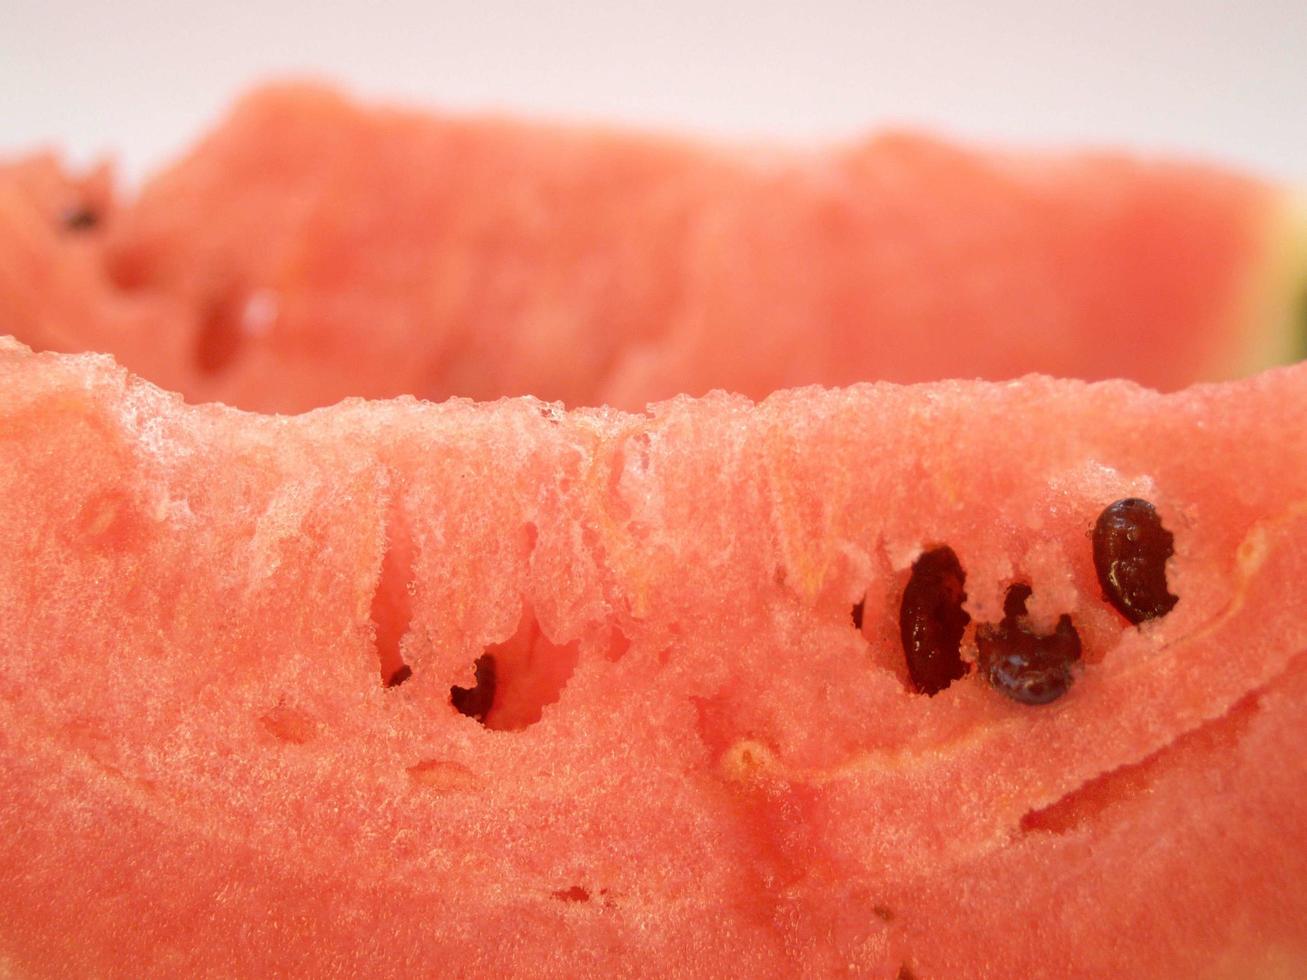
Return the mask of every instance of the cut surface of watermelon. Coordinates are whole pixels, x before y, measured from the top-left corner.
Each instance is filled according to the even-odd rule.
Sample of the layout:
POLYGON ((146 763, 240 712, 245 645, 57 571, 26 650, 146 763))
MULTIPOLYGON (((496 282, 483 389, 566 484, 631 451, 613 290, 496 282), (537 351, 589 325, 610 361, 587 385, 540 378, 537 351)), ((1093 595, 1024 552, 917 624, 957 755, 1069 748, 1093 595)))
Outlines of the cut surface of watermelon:
POLYGON ((84 193, 47 159, 12 165, 0 173, 0 324, 36 349, 109 351, 136 372, 195 401, 218 401, 260 411, 299 412, 353 395, 492 398, 528 394, 564 403, 642 409, 645 402, 720 388, 758 398, 785 387, 882 379, 909 383, 943 377, 1009 378, 1031 372, 1096 379, 1124 376, 1161 389, 1243 374, 1298 357, 1307 262, 1302 214, 1285 189, 1219 168, 1101 153, 1053 154, 982 151, 904 132, 814 151, 716 146, 628 133, 423 114, 358 106, 326 88, 288 85, 253 93, 188 156, 150 181, 134 200, 115 201, 100 184, 84 193), (98 220, 90 228, 73 221, 85 199, 98 220))
POLYGON ((1302 977, 1307 967, 1307 607, 1292 596, 1307 570, 1307 365, 1208 386, 1299 355, 1307 228, 1286 189, 1210 167, 1098 154, 997 153, 902 133, 812 152, 731 148, 650 136, 364 108, 318 86, 277 86, 250 96, 192 153, 124 200, 104 169, 73 178, 49 155, 0 164, 0 335, 0 421, 0 976, 427 976, 1302 977), (946 375, 1003 379, 1032 372, 1145 382, 1017 381, 915 383, 946 375))
POLYGON ((185 404, 98 356, 41 353, 0 341, 0 677, 0 960, 18 975, 906 976, 1297 976, 1307 969, 1307 615, 1291 594, 1307 573, 1307 366, 1164 396, 1131 384, 1043 380, 784 390, 759 403, 723 394, 664 402, 639 415, 603 408, 568 412, 528 397, 487 404, 353 401, 291 418, 185 404), (1043 633, 1069 615, 1084 648, 1069 692, 1041 708, 1004 698, 973 669, 931 697, 911 688, 897 631, 904 586, 919 555, 947 545, 966 574, 964 658, 974 660, 977 629, 1001 621, 1010 586, 1029 585, 1028 626, 1043 633), (1128 497, 1149 500, 1175 540, 1166 575, 1175 608, 1136 627, 1103 597, 1090 534, 1105 506, 1128 497), (480 721, 450 704, 453 688, 481 692, 480 721), (489 654, 496 666, 493 693, 476 667, 489 654))

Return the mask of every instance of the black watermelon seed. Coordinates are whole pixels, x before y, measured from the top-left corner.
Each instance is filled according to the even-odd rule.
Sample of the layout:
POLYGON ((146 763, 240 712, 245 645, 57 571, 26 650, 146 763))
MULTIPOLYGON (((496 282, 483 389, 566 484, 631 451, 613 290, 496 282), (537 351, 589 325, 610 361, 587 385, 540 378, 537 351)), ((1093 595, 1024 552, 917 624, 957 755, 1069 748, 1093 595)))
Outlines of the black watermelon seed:
POLYGON ((78 204, 70 207, 63 212, 60 219, 60 223, 65 230, 79 232, 91 230, 98 226, 100 219, 98 212, 86 204, 78 204))
POLYGON ((967 673, 969 667, 960 654, 962 636, 970 618, 963 608, 966 597, 964 589, 965 574, 954 552, 949 547, 940 547, 924 553, 915 562, 903 596, 900 612, 900 636, 911 680, 918 691, 930 695, 936 694, 967 673))
POLYGON ((494 657, 490 654, 484 654, 475 661, 475 685, 470 688, 451 686, 450 698, 451 704, 462 714, 474 718, 484 724, 487 716, 493 705, 496 691, 496 665, 494 657))
POLYGON ((1081 657, 1080 639, 1069 615, 1062 615, 1052 633, 1041 635, 1030 630, 1023 620, 1031 591, 1029 585, 1017 584, 1009 587, 1004 606, 1004 618, 1000 623, 980 626, 976 632, 979 670, 988 683, 1012 699, 1024 704, 1035 705, 1047 704, 1063 696, 1073 683, 1072 667, 1081 657))
POLYGON ((862 628, 865 600, 861 600, 853 606, 851 616, 853 625, 855 629, 860 631, 862 628))
POLYGON ((1177 602, 1177 597, 1169 592, 1166 580, 1166 563, 1173 553, 1173 534, 1163 526, 1155 508, 1149 501, 1137 498, 1126 498, 1114 502, 1104 509, 1098 518, 1093 531, 1093 556, 1097 575, 1105 597, 1122 615, 1135 624, 1166 615, 1177 602))

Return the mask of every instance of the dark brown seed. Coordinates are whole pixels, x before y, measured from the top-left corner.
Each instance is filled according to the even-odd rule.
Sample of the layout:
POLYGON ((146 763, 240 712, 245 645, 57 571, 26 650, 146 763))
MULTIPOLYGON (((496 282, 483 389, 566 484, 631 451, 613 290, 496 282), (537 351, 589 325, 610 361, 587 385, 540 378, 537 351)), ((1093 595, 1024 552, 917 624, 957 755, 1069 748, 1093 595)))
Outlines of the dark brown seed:
POLYGON ((1148 501, 1137 498, 1126 498, 1114 502, 1102 511, 1093 530, 1093 555, 1098 578, 1105 597, 1122 615, 1135 624, 1165 615, 1177 603, 1177 597, 1168 591, 1165 571, 1166 563, 1173 553, 1173 534, 1163 526, 1154 506, 1148 501))
POLYGON ((489 654, 483 654, 475 663, 475 685, 470 688, 455 686, 451 687, 450 700, 455 709, 467 716, 474 718, 483 724, 494 703, 496 688, 496 665, 494 657, 489 654))
POLYGON ((860 631, 862 628, 865 600, 861 600, 852 607, 852 622, 855 629, 860 631))
POLYGON ((411 678, 413 672, 409 665, 403 665, 392 673, 385 683, 386 688, 398 686, 411 678))
POLYGON ((99 223, 99 214, 88 205, 80 204, 72 206, 65 210, 60 219, 60 223, 65 230, 79 232, 93 230, 99 223))
POLYGON ((964 589, 965 574, 954 552, 949 547, 940 547, 924 553, 916 560, 902 599, 900 614, 900 634, 910 677, 917 690, 928 695, 934 695, 965 675, 970 667, 961 659, 960 649, 963 632, 970 619, 963 607, 966 597, 964 589))
POLYGON ((1064 695, 1073 683, 1072 667, 1081 657, 1081 646, 1078 634, 1068 615, 1062 615, 1052 634, 1035 634, 1024 622, 1027 601, 1031 593, 1029 585, 1017 584, 1010 587, 1005 599, 1003 620, 999 623, 980 626, 976 633, 979 668, 982 676, 994 687, 1012 699, 1024 704, 1037 705, 1049 703, 1064 695))

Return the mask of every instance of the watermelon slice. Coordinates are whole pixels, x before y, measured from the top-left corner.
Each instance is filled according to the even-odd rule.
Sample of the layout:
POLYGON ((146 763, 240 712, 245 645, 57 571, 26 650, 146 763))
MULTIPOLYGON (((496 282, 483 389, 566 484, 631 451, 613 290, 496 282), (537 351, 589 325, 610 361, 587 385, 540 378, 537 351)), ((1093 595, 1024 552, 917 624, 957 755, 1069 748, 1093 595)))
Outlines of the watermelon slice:
POLYGON ((758 398, 782 387, 882 379, 909 382, 950 376, 1008 378, 1034 371, 1089 379, 1128 377, 1161 389, 1241 374, 1298 357, 1307 259, 1301 214, 1282 187, 1213 168, 1104 154, 1052 155, 981 152, 910 134, 891 134, 818 152, 696 145, 672 139, 483 119, 442 118, 356 106, 328 89, 282 85, 253 94, 187 158, 149 182, 136 201, 97 207, 98 228, 68 230, 78 192, 52 177, 0 180, 0 324, 37 349, 112 351, 132 370, 189 398, 267 411, 302 411, 352 395, 491 398, 520 394, 639 410, 647 401, 723 388, 758 398))
POLYGON ((1307 365, 1165 396, 1133 385, 1040 379, 780 391, 758 405, 740 396, 680 397, 636 416, 607 408, 568 412, 529 397, 489 403, 351 402, 290 418, 195 406, 129 376, 106 356, 39 354, 8 340, 0 348, 0 754, 0 967, 18 976, 502 976, 1304 976, 1307 966, 1307 619, 1294 591, 1307 573, 1307 365), (931 603, 905 599, 925 555, 948 548, 958 563, 962 675, 926 695, 911 677, 898 627, 931 603), (1023 704, 974 661, 1055 636, 1066 621, 1076 633, 1069 688, 1044 705, 1023 704), (1150 574, 1173 603, 1121 603, 1150 574), (1137 529, 1158 547, 1140 554, 1111 528, 1137 529))
POLYGON ((359 108, 322 88, 282 87, 249 97, 217 132, 135 199, 115 201, 106 170, 71 179, 50 156, 0 166, 0 329, 46 351, 114 352, 123 365, 190 400, 300 412, 350 395, 537 399, 348 402, 290 419, 186 404, 104 357, 36 352, 0 338, 0 975, 1297 976, 1307 973, 1307 621, 1284 595, 1307 566, 1307 365, 1165 395, 1126 384, 1052 380, 781 390, 789 385, 1033 371, 1097 378, 1121 374, 1167 390, 1297 357, 1303 224, 1284 189, 1210 168, 1083 154, 1067 158, 971 151, 909 134, 809 154, 359 108))

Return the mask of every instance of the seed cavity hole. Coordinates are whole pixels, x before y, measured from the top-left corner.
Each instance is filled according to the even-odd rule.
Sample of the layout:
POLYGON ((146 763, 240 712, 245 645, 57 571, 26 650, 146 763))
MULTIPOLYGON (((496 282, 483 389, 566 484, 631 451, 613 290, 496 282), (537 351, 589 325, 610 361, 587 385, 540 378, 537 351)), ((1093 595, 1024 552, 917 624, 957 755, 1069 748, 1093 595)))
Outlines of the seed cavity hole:
POLYGON ((589 891, 585 888, 579 885, 574 885, 568 888, 551 892, 551 896, 555 899, 567 903, 582 903, 589 902, 591 897, 589 891))
POLYGON ((275 738, 289 744, 302 745, 311 741, 317 736, 317 725, 313 718, 301 710, 282 704, 278 704, 259 719, 264 728, 275 738))
POLYGON ((475 683, 470 687, 452 686, 450 696, 451 705, 461 714, 475 719, 484 725, 494 705, 498 686, 497 679, 498 670, 494 656, 487 653, 478 658, 474 665, 475 683))
POLYGON ((468 792, 480 789, 480 779, 467 767, 455 761, 442 759, 427 759, 408 767, 407 772, 409 777, 415 785, 437 792, 468 792))
POLYGON ((79 511, 74 527, 78 541, 99 552, 113 552, 127 550, 140 543, 148 527, 148 521, 141 513, 128 494, 121 490, 113 489, 96 494, 89 498, 79 511))
POLYGON ((491 730, 518 731, 526 728, 540 721, 545 707, 558 701, 576 666, 579 656, 579 641, 560 644, 554 642, 541 630, 532 609, 525 607, 515 634, 506 642, 489 645, 473 665, 473 682, 470 686, 454 685, 450 691, 450 703, 459 713, 475 719, 491 730))
POLYGON ((413 597, 415 548, 412 536, 400 509, 393 505, 386 521, 385 546, 377 588, 374 594, 371 610, 377 660, 382 685, 387 688, 397 687, 413 677, 413 669, 403 659, 402 642, 410 627, 413 597))

